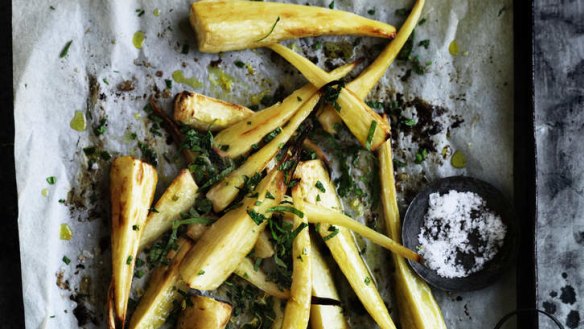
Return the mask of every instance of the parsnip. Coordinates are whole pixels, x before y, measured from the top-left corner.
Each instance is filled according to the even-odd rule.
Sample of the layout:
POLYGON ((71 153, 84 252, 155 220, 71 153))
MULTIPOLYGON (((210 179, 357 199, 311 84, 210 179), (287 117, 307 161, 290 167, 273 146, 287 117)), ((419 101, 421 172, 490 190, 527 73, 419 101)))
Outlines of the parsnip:
POLYGON ((273 296, 279 299, 288 299, 290 296, 290 292, 286 289, 282 290, 272 281, 268 280, 267 275, 260 269, 255 270, 253 262, 249 258, 245 257, 235 270, 234 273, 235 274, 254 285, 256 287, 265 292, 269 295, 273 296))
POLYGON ((275 251, 273 245, 270 240, 269 235, 266 231, 263 231, 259 236, 257 241, 254 247, 254 255, 255 257, 265 259, 263 258, 268 258, 272 257, 275 251))
POLYGON ((201 296, 190 296, 190 301, 182 312, 177 323, 177 329, 222 329, 226 327, 231 317, 232 311, 232 306, 227 303, 219 301, 209 297, 201 296))
MULTIPOLYGON (((352 91, 358 98, 365 99, 384 74, 395 59, 412 33, 421 15, 425 0, 417 0, 408 17, 404 23, 400 28, 394 39, 388 44, 377 58, 355 79, 347 84, 345 88, 352 91)), ((332 134, 335 134, 335 127, 343 121, 331 106, 325 106, 317 115, 318 120, 326 131, 332 134)))
MULTIPOLYGON (((343 227, 336 228, 336 234, 331 238, 331 225, 321 224, 318 232, 325 240, 327 247, 331 250, 331 254, 365 308, 381 329, 396 328, 383 301, 359 252, 352 233, 343 227)), ((305 193, 305 204, 320 199, 316 203, 327 208, 342 212, 342 206, 336 192, 335 186, 332 182, 326 170, 319 160, 305 161, 297 167, 296 171, 302 178, 298 185, 305 193), (315 186, 317 182, 321 183, 325 191, 323 192, 315 186)))
POLYGON ((396 254, 414 261, 420 261, 421 257, 416 253, 384 235, 379 233, 364 225, 343 214, 325 207, 313 205, 308 202, 305 206, 305 215, 309 218, 309 222, 314 223, 325 223, 330 225, 341 226, 359 234, 376 244, 396 254))
MULTIPOLYGON (((445 329, 446 327, 440 308, 434 298, 430 287, 411 270, 403 257, 393 253, 393 258, 395 266, 395 277, 396 293, 401 322, 404 329, 445 329)), ((393 165, 391 147, 391 141, 386 141, 379 150, 378 155, 380 163, 381 195, 385 221, 389 236, 399 242, 401 237, 401 224, 396 195, 393 165)))
POLYGON ((177 243, 178 247, 177 251, 172 250, 169 254, 170 264, 165 267, 159 267, 153 272, 145 292, 132 316, 130 323, 130 329, 156 329, 162 326, 170 314, 174 307, 175 303, 179 303, 185 298, 181 292, 186 292, 188 289, 185 284, 180 278, 179 271, 179 266, 187 253, 191 248, 193 244, 190 240, 180 238, 177 243))
POLYGON ((160 198, 156 203, 153 210, 149 213, 145 225, 141 228, 137 228, 143 231, 141 236, 139 250, 151 244, 161 236, 165 232, 171 229, 172 225, 172 221, 179 219, 181 214, 187 212, 193 205, 197 196, 198 187, 191 174, 187 169, 183 169, 168 187, 160 198))
POLYGON ((130 295, 130 291, 136 257, 138 250, 141 232, 138 228, 143 226, 153 199, 157 181, 157 174, 155 168, 144 162, 127 156, 114 159, 111 167, 110 178, 112 221, 111 239, 112 243, 112 284, 109 299, 109 325, 115 328, 123 328, 126 317, 127 306, 130 295))
MULTIPOLYGON (((311 236, 311 257, 312 291, 312 295, 317 297, 334 299, 335 300, 341 300, 335 286, 330 268, 319 251, 317 246, 311 236)), ((348 329, 347 323, 344 317, 342 308, 334 305, 312 305, 310 313, 310 327, 313 329, 348 329)))
POLYGON ((174 119, 181 124, 190 126, 200 130, 209 130, 215 132, 226 128, 252 115, 254 112, 250 109, 246 107, 193 92, 184 91, 176 95, 174 103, 174 119))
MULTIPOLYGON (((360 98, 347 88, 342 88, 339 93, 337 102, 341 109, 337 113, 360 143, 368 149, 375 150, 389 137, 390 129, 388 122, 375 112, 360 98)), ((282 56, 301 72, 313 85, 322 85, 329 75, 313 63, 301 55, 286 47, 279 45, 275 45, 270 47, 282 56)), ((328 127, 329 131, 333 127, 328 127)))
POLYGON ((273 170, 261 181, 256 190, 259 194, 257 198, 246 198, 242 206, 227 213, 213 224, 204 234, 187 255, 180 268, 181 275, 191 288, 203 290, 212 290, 217 288, 237 267, 253 247, 259 235, 265 227, 267 220, 260 221, 256 215, 261 214, 265 220, 272 214, 265 211, 271 207, 276 205, 281 201, 286 188, 283 178, 283 173, 277 170, 273 170), (273 198, 265 198, 268 191, 273 198), (257 224, 251 216, 256 217, 257 224))
POLYGON ((190 22, 196 33, 199 51, 213 53, 250 48, 257 48, 289 39, 325 35, 355 35, 388 38, 395 36, 395 28, 391 25, 365 18, 348 12, 328 9, 320 7, 268 2, 226 1, 212 1, 207 2, 194 2, 191 9, 190 22))
MULTIPOLYGON (((295 91, 281 102, 261 111, 257 112, 245 119, 223 130, 214 138, 214 142, 216 150, 221 156, 235 158, 249 151, 254 144, 258 144, 264 136, 278 128, 280 128, 303 106, 305 102, 315 95, 321 86, 307 85, 295 91)), ((354 68, 355 64, 351 63, 340 67, 329 73, 325 73, 329 78, 332 81, 342 78, 354 68)))
MULTIPOLYGON (((289 329, 306 329, 308 325, 308 320, 310 316, 310 311, 312 291, 311 246, 307 220, 306 216, 299 217, 298 215, 293 215, 293 230, 303 227, 294 239, 292 245, 293 268, 292 277, 292 283, 290 291, 290 298, 286 305, 282 327, 289 329)), ((294 207, 302 213, 304 210, 304 200, 303 190, 296 187, 292 191, 294 207)), ((295 174, 294 178, 301 178, 295 174)))
POLYGON ((206 197, 212 202, 214 210, 218 212, 226 208, 237 196, 241 188, 245 182, 245 177, 251 177, 257 173, 263 171, 268 164, 276 155, 284 145, 294 134, 299 126, 310 114, 318 102, 319 98, 315 93, 313 96, 307 99, 282 130, 275 138, 262 148, 247 159, 240 167, 233 171, 221 181, 220 181, 207 192, 206 197))

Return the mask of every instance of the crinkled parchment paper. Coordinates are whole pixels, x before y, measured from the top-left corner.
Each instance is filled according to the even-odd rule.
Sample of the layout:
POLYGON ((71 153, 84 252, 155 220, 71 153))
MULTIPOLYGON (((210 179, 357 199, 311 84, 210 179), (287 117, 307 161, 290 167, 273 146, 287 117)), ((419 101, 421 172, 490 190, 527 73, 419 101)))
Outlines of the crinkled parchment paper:
MULTIPOLYGON (((104 327, 103 314, 106 286, 110 276, 108 188, 108 155, 142 155, 137 142, 150 144, 158 155, 159 195, 181 165, 175 148, 167 143, 166 135, 158 136, 152 133, 150 120, 142 109, 149 95, 157 95, 166 109, 175 93, 193 88, 173 80, 172 73, 180 70, 186 78, 194 77, 202 83, 195 91, 249 106, 279 89, 279 94, 286 95, 305 82, 298 73, 276 55, 261 49, 211 55, 197 53, 193 34, 187 22, 190 1, 129 1, 13 1, 15 122, 16 126, 15 147, 19 208, 19 224, 26 323, 27 328, 104 327), (77 110, 82 112, 88 124, 84 131, 76 131, 69 125, 77 110), (72 240, 60 240, 60 224, 67 224, 73 232, 72 240), (133 36, 140 30, 146 37, 140 50, 133 45, 133 36), (72 41, 66 55, 59 57, 67 41, 72 41), (233 64, 238 60, 250 65, 242 69, 233 64), (56 179, 53 185, 46 180, 53 175, 56 179), (165 80, 173 81, 169 92, 165 80), (63 260, 64 255, 72 261, 68 265, 63 260), (95 133, 102 123, 102 128, 103 134, 95 133)), ((427 179, 458 174, 472 175, 492 183, 512 197, 512 88, 512 16, 510 0, 435 1, 429 0, 423 14, 425 23, 417 28, 413 51, 428 72, 421 75, 411 72, 412 64, 403 61, 393 64, 370 100, 393 101, 398 93, 405 101, 422 100, 430 104, 432 127, 437 127, 429 139, 436 149, 420 165, 414 162, 420 140, 406 131, 394 131, 397 157, 408 165, 398 170, 403 191, 402 200, 427 179), (456 149, 467 157, 466 169, 451 167, 450 157, 456 149), (427 50, 419 41, 430 39, 427 50)), ((502 280, 484 290, 463 294, 435 293, 450 328, 492 328, 498 318, 515 307, 515 285, 511 270, 502 280)), ((372 59, 386 41, 377 39, 324 38, 289 42, 294 49, 319 58, 319 65, 328 69, 344 61, 327 60, 312 46, 320 40, 329 41, 348 40, 355 45, 351 58, 372 59)), ((412 6, 410 1, 338 1, 335 7, 396 24, 402 23, 395 10, 412 6)), ((385 252, 366 256, 375 268, 383 268, 376 278, 383 291, 388 292, 390 260, 385 252)), ((416 119, 420 110, 413 107, 404 113, 416 119)), ((309 1, 311 5, 328 6, 330 1, 309 1)))

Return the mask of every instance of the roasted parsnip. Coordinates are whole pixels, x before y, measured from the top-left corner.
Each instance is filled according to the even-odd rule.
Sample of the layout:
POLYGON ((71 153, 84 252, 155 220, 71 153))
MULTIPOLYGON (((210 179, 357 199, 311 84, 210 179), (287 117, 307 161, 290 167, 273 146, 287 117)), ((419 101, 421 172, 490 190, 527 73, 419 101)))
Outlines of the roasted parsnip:
MULTIPOLYGON (((292 283, 290 291, 290 296, 285 309, 282 327, 289 329, 307 329, 310 312, 312 290, 311 247, 307 219, 305 215, 301 217, 293 215, 293 226, 294 230, 300 229, 292 244, 293 267, 292 278, 292 283)), ((303 190, 295 186, 292 192, 294 206, 299 212, 304 212, 304 199, 303 190)), ((300 178, 295 174, 294 178, 300 178)))
POLYGON ((306 215, 311 223, 325 223, 330 225, 341 226, 353 231, 370 240, 374 243, 394 253, 411 260, 416 261, 420 261, 421 257, 416 253, 384 235, 377 232, 368 227, 337 211, 329 209, 325 207, 307 203, 304 207, 306 215))
MULTIPOLYGON (((430 287, 411 270, 407 264, 404 258, 397 254, 392 254, 395 266, 395 279, 396 293, 401 322, 404 329, 428 329, 432 328, 445 329, 446 327, 440 308, 434 298, 430 287)), ((380 163, 381 195, 385 221, 389 236, 399 242, 401 237, 401 225, 399 212, 396 195, 393 165, 391 147, 391 140, 383 144, 379 150, 378 155, 380 163)))
MULTIPOLYGON (((330 268, 324 259, 312 237, 311 238, 311 251, 312 287, 312 295, 317 297, 334 299, 335 300, 340 300, 332 275, 330 268)), ((348 326, 341 307, 333 305, 315 305, 311 305, 310 320, 310 325, 312 329, 347 329, 348 326)))
POLYGON ((395 36, 395 28, 391 25, 365 18, 348 12, 328 9, 320 7, 268 2, 226 1, 209 1, 205 2, 194 2, 191 9, 190 22, 196 33, 199 51, 213 53, 260 47, 289 39, 325 35, 355 35, 388 38, 395 36))
POLYGON ((125 321, 135 261, 138 250, 141 232, 138 228, 144 226, 154 195, 158 177, 155 168, 144 162, 128 156, 114 159, 111 167, 110 178, 112 221, 111 239, 112 243, 112 282, 110 291, 108 312, 109 326, 115 328, 123 328, 125 321))
POLYGON ((254 256, 258 258, 267 258, 272 257, 275 251, 273 245, 270 240, 269 235, 266 231, 263 231, 259 236, 257 241, 254 247, 254 256))
POLYGON ((231 317, 232 311, 232 307, 229 303, 222 302, 212 298, 203 296, 189 296, 190 301, 179 317, 177 324, 177 329, 224 329, 227 325, 231 317))
POLYGON ((177 243, 178 247, 177 251, 171 250, 168 256, 170 260, 170 265, 163 267, 159 267, 153 272, 145 292, 132 316, 130 323, 130 329, 155 329, 161 327, 164 323, 177 303, 179 304, 184 298, 183 294, 188 290, 184 282, 180 278, 179 271, 179 266, 187 253, 191 248, 193 244, 190 240, 180 238, 177 243))
POLYGON ((141 236, 139 250, 141 250, 155 241, 165 232, 171 229, 173 220, 180 219, 181 213, 187 212, 193 205, 197 196, 198 187, 188 170, 182 169, 154 206, 155 210, 149 212, 145 225, 141 228, 136 228, 143 231, 141 236))
POLYGON ((206 197, 212 202, 214 210, 218 212, 226 208, 237 196, 241 188, 245 182, 245 177, 251 177, 255 174, 264 170, 268 164, 276 155, 284 145, 294 134, 303 121, 308 117, 318 102, 319 98, 315 93, 313 96, 306 100, 290 120, 277 136, 266 145, 247 159, 242 165, 216 184, 207 192, 206 197))
MULTIPOLYGON (((283 126, 304 104, 308 100, 316 93, 321 86, 307 85, 295 91, 281 102, 261 111, 255 113, 249 117, 223 130, 214 138, 215 148, 220 155, 235 158, 249 151, 252 147, 260 142, 265 135, 283 126)), ((351 63, 340 67, 329 73, 324 72, 329 78, 332 81, 342 78, 354 68, 355 64, 351 63)))
POLYGON ((182 277, 192 289, 211 290, 215 289, 226 280, 229 275, 233 272, 253 247, 259 235, 265 227, 267 220, 272 214, 266 210, 276 205, 281 201, 286 188, 283 178, 283 173, 278 170, 272 170, 260 183, 256 189, 258 198, 245 198, 242 206, 230 211, 220 218, 206 231, 184 259, 180 269, 182 277), (270 197, 266 197, 268 191, 270 197))
MULTIPOLYGON (((390 126, 380 115, 375 112, 360 98, 347 88, 341 88, 336 101, 339 106, 337 113, 360 143, 367 149, 375 150, 389 137, 390 131, 390 126)), ((309 60, 301 55, 286 47, 279 45, 274 45, 271 48, 282 56, 301 72, 313 85, 321 85, 329 75, 309 60)))
POLYGON ((249 258, 245 257, 235 270, 234 273, 235 274, 254 285, 254 286, 263 291, 269 295, 273 296, 279 299, 288 299, 290 296, 290 292, 285 289, 283 290, 279 288, 277 284, 272 281, 268 280, 267 274, 260 269, 255 269, 253 262, 249 258))
MULTIPOLYGON (((426 0, 417 0, 408 17, 404 23, 400 28, 394 39, 390 42, 377 58, 355 79, 348 83, 345 87, 353 92, 359 99, 365 99, 384 74, 395 59, 412 33, 420 17, 425 1, 426 0)), ((318 120, 326 131, 332 134, 336 133, 336 126, 342 122, 342 120, 331 106, 326 106, 317 113, 318 120)))
POLYGON ((176 95, 174 103, 174 119, 181 124, 191 126, 197 129, 203 130, 218 131, 226 128, 252 115, 254 112, 250 109, 246 107, 193 92, 185 91, 176 95))
MULTIPOLYGON (((323 238, 334 259, 365 308, 379 326, 383 329, 390 328, 394 329, 395 326, 384 303, 358 250, 352 233, 347 229, 326 224, 321 224, 318 232, 323 238)), ((342 205, 336 193, 335 187, 322 163, 317 160, 303 162, 295 170, 302 179, 298 185, 305 193, 305 205, 309 202, 314 202, 318 205, 342 212, 342 205), (321 184, 324 191, 316 187, 317 182, 321 184)))

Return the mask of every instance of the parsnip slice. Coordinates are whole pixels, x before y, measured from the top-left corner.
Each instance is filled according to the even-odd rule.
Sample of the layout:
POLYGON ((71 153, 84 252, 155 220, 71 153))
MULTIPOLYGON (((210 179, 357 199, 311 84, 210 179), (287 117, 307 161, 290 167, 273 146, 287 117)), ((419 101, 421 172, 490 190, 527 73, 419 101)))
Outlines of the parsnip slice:
POLYGON ((272 213, 266 213, 267 209, 276 205, 281 201, 286 188, 282 172, 273 169, 260 183, 256 189, 258 193, 258 198, 246 198, 242 206, 227 213, 213 224, 204 234, 187 255, 180 268, 181 275, 191 288, 202 290, 211 290, 215 289, 226 280, 229 275, 234 272, 238 265, 252 249, 259 235, 265 227, 267 220, 255 222, 250 215, 262 214, 266 220, 272 213), (273 198, 265 198, 268 191, 273 198))
POLYGON ((325 35, 355 35, 388 38, 395 36, 395 27, 387 24, 369 19, 347 12, 319 7, 268 2, 228 1, 211 1, 207 2, 194 2, 191 9, 190 22, 196 33, 199 51, 212 53, 260 47, 289 39, 325 35))
POLYGON ((203 296, 190 296, 190 301, 182 312, 178 320, 177 329, 224 329, 227 325, 231 317, 232 311, 232 307, 230 304, 216 300, 212 298, 203 296))
MULTIPOLYGON (((311 238, 311 259, 312 285, 312 295, 323 298, 328 298, 336 300, 340 300, 332 275, 330 268, 324 259, 312 237, 311 238)), ((310 313, 310 327, 313 329, 347 329, 348 326, 341 307, 333 305, 312 305, 310 313)))
POLYGON ((188 290, 185 284, 180 278, 178 269, 181 262, 193 244, 190 240, 180 238, 177 243, 178 247, 177 251, 170 251, 168 258, 171 259, 169 266, 163 267, 159 267, 153 272, 145 292, 132 316, 130 323, 130 329, 155 329, 160 327, 164 324, 174 307, 175 303, 180 303, 184 298, 180 291, 186 292, 188 290))
MULTIPOLYGON (((395 266, 395 283, 398 308, 403 328, 435 329, 445 329, 446 327, 440 308, 434 298, 430 287, 411 270, 407 264, 404 258, 396 254, 392 254, 395 266)), ((381 197, 384 213, 385 221, 389 236, 399 242, 401 237, 401 226, 399 210, 397 203, 391 147, 391 141, 388 141, 380 147, 378 154, 380 166, 381 189, 381 197)))
MULTIPOLYGON (((337 227, 337 234, 331 237, 331 225, 321 224, 319 234, 325 239, 325 243, 330 250, 334 259, 365 308, 381 329, 396 328, 384 303, 373 281, 365 263, 361 257, 353 236, 350 231, 342 227, 337 227)), ((302 178, 298 186, 305 191, 305 205, 318 199, 317 204, 337 211, 342 212, 342 205, 336 193, 335 187, 322 163, 317 160, 303 162, 297 167, 296 171, 302 178), (316 187, 317 182, 321 182, 324 192, 316 187)))
POLYGON ((222 180, 215 185, 207 192, 206 197, 213 203, 213 207, 216 212, 222 211, 236 198, 241 188, 245 182, 245 177, 251 177, 255 174, 264 170, 268 164, 276 155, 284 145, 294 134, 296 130, 300 125, 310 114, 318 102, 319 98, 319 94, 315 94, 303 103, 298 112, 295 113, 288 123, 276 137, 261 149, 252 155, 239 167, 222 180))
POLYGON ((148 216, 145 224, 143 228, 138 228, 143 231, 141 236, 139 250, 151 244, 161 236, 165 232, 171 229, 172 225, 172 221, 179 219, 181 214, 187 212, 193 205, 197 196, 198 187, 191 174, 187 169, 183 169, 168 187, 154 206, 155 210, 151 211, 148 216))
POLYGON ((252 115, 254 112, 250 109, 246 107, 193 92, 184 91, 176 96, 174 103, 174 119, 181 124, 190 126, 200 130, 209 130, 215 132, 226 128, 252 115))
MULTIPOLYGON (((297 235, 294 239, 292 245, 293 268, 292 275, 292 283, 290 291, 290 298, 287 303, 285 309, 282 327, 292 329, 307 329, 310 311, 312 291, 311 246, 307 220, 306 216, 299 217, 298 215, 293 215, 293 229, 296 230, 300 227, 302 227, 297 235)), ((300 212, 304 211, 304 200, 303 190, 296 187, 292 191, 294 206, 300 212)), ((294 178, 301 178, 295 174, 294 178)))
POLYGON ((112 222, 111 240, 112 244, 112 287, 110 291, 110 304, 109 311, 110 327, 123 328, 126 317, 127 306, 130 295, 130 291, 133 275, 135 261, 138 250, 141 232, 138 228, 144 226, 150 206, 153 199, 158 177, 155 168, 146 163, 128 156, 115 158, 112 163, 110 175, 112 222))
MULTIPOLYGON (((309 84, 295 91, 281 102, 261 111, 257 112, 243 120, 238 122, 223 130, 215 136, 214 141, 216 151, 222 156, 235 158, 249 151, 254 144, 258 144, 264 136, 278 128, 282 127, 304 104, 308 100, 317 93, 319 86, 314 86, 309 84)), ((354 62, 340 67, 328 73, 330 81, 334 81, 343 77, 351 71, 355 66, 354 62)))
POLYGON ((253 262, 249 258, 245 257, 235 270, 234 273, 235 274, 247 281, 259 289, 265 292, 269 295, 273 296, 279 299, 288 299, 290 296, 290 292, 287 290, 281 290, 278 285, 273 282, 268 280, 267 275, 260 269, 255 270, 253 262))
MULTIPOLYGON (((341 88, 337 101, 340 109, 337 113, 360 143, 368 149, 375 150, 389 137, 390 129, 388 122, 370 108, 363 100, 346 88, 341 88)), ((313 63, 301 55, 286 47, 279 45, 275 45, 270 47, 282 56, 301 72, 313 85, 322 85, 329 75, 313 63)), ((333 129, 333 126, 327 129, 333 129)))

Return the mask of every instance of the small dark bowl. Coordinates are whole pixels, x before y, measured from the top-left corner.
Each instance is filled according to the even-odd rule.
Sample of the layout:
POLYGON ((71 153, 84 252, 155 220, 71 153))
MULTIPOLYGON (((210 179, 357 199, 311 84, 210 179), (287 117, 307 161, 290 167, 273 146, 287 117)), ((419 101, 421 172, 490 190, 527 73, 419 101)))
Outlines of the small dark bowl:
POLYGON ((407 209, 403 223, 402 240, 405 246, 413 250, 419 245, 418 237, 429 205, 429 195, 436 192, 444 194, 451 190, 455 190, 459 192, 474 192, 483 198, 486 202, 486 206, 500 216, 502 221, 506 225, 507 230, 503 245, 493 259, 486 263, 482 269, 465 277, 455 278, 445 278, 421 263, 409 261, 410 265, 417 274, 434 287, 447 291, 457 292, 477 290, 485 287, 496 281, 506 270, 511 268, 516 244, 516 220, 513 215, 512 208, 499 190, 487 183, 472 177, 455 176, 437 180, 431 184, 417 195, 407 209))

